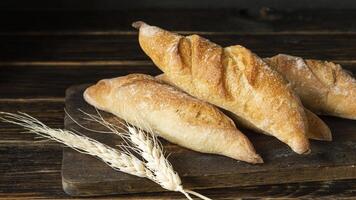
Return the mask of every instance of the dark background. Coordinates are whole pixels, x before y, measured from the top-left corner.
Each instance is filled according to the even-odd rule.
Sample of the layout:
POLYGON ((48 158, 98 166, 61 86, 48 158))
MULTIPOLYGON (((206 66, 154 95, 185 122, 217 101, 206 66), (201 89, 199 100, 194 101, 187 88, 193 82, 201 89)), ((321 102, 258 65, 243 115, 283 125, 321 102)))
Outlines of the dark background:
POLYGON ((222 9, 220 8, 228 9, 232 8, 243 9, 257 9, 263 7, 269 7, 277 9, 289 10, 304 9, 352 9, 356 8, 356 3, 352 0, 344 0, 340 1, 330 0, 267 0, 262 1, 260 0, 206 0, 202 1, 196 0, 181 0, 177 1, 169 0, 143 0, 131 1, 109 0, 60 0, 55 1, 41 0, 32 0, 28 1, 22 0, 1 0, 0 4, 1 10, 63 10, 89 10, 93 11, 104 10, 114 10, 137 9, 150 9, 154 8, 173 9, 222 9))
POLYGON ((171 29, 178 31, 203 31, 226 32, 251 32, 256 31, 261 32, 291 31, 352 31, 356 28, 353 22, 356 18, 356 2, 351 0, 343 0, 339 1, 331 0, 253 0, 249 1, 241 0, 210 0, 200 1, 182 0, 178 1, 166 0, 140 0, 136 1, 102 0, 63 0, 59 1, 37 0, 1 0, 0 5, 0 28, 1 32, 22 31, 30 32, 36 31, 132 31, 131 22, 139 19, 171 29))

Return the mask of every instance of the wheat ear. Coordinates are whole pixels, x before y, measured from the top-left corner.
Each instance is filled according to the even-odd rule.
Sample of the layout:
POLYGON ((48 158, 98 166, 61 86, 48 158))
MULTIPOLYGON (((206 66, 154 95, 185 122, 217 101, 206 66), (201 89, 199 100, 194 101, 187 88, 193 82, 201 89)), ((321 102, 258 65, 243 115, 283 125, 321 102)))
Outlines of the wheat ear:
MULTIPOLYGON (((122 137, 124 140, 129 139, 134 146, 131 149, 137 152, 144 158, 146 162, 140 160, 125 148, 120 151, 112 148, 93 139, 75 133, 71 131, 59 129, 53 129, 47 126, 35 118, 25 113, 19 112, 17 114, 2 112, 0 112, 0 120, 24 127, 28 132, 37 134, 43 137, 51 139, 63 144, 81 153, 92 155, 100 159, 115 170, 141 177, 147 178, 157 183, 167 190, 175 191, 183 193, 189 200, 192 200, 189 194, 191 194, 205 200, 210 200, 210 199, 200 194, 190 190, 183 189, 179 176, 173 169, 171 165, 164 156, 162 149, 156 137, 130 125, 126 123, 127 131, 104 120, 100 113, 96 116, 84 113, 89 116, 88 120, 97 122, 107 128, 112 132, 122 137)), ((68 116, 76 123, 78 123, 69 114, 68 116)), ((85 128, 84 126, 80 125, 81 127, 85 128)))
POLYGON ((2 121, 14 124, 24 127, 28 132, 37 134, 43 137, 51 139, 63 144, 81 153, 88 154, 96 157, 102 160, 108 165, 114 169, 130 174, 141 177, 152 179, 153 175, 151 171, 146 168, 144 163, 136 157, 123 151, 119 151, 88 137, 75 134, 74 132, 60 129, 54 129, 50 128, 38 120, 25 113, 14 114, 12 113, 0 112, 1 117, 0 118, 2 121))
POLYGON ((126 129, 120 127, 107 121, 101 116, 99 111, 97 110, 97 115, 90 114, 80 110, 85 116, 86 114, 88 120, 96 122, 100 124, 109 130, 114 134, 118 135, 132 144, 131 149, 137 153, 142 156, 145 161, 145 165, 153 174, 153 179, 150 179, 160 185, 163 188, 172 191, 180 192, 184 194, 188 199, 192 199, 191 198, 188 193, 196 196, 204 200, 210 200, 210 198, 204 196, 196 192, 189 190, 183 188, 181 180, 177 172, 175 172, 172 166, 166 158, 163 151, 162 147, 159 141, 155 135, 153 130, 148 124, 143 122, 139 120, 140 118, 136 116, 135 124, 141 124, 143 128, 137 128, 131 125, 126 122, 124 123, 119 121, 117 122, 122 124, 126 129), (146 132, 142 130, 145 128, 146 132))

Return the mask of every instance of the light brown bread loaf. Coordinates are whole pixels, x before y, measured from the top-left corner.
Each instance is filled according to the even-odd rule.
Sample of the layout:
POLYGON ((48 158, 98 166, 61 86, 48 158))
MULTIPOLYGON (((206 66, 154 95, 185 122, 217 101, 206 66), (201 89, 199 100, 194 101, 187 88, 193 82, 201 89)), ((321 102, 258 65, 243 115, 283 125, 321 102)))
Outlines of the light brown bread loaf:
POLYGON ((127 121, 144 129, 150 127, 161 137, 171 142, 193 150, 205 153, 219 154, 251 163, 263 163, 262 159, 255 151, 252 145, 246 136, 241 133, 235 126, 233 121, 215 107, 210 104, 201 101, 175 88, 157 80, 150 76, 139 74, 134 74, 117 78, 101 80, 96 84, 86 89, 83 96, 87 102, 97 108, 111 113, 127 121))
POLYGON ((239 117, 239 122, 256 128, 274 136, 291 147, 296 152, 302 154, 310 151, 308 140, 306 136, 307 127, 307 118, 300 100, 286 83, 282 76, 272 69, 260 58, 247 49, 241 46, 232 46, 223 48, 197 35, 193 35, 185 37, 169 32, 157 27, 148 25, 142 22, 137 22, 132 25, 139 29, 139 41, 140 45, 144 51, 153 61, 169 78, 175 84, 191 95, 232 112, 239 117))
MULTIPOLYGON (((309 110, 305 108, 305 112, 308 120, 308 130, 306 133, 307 137, 310 139, 325 141, 330 141, 332 140, 332 136, 330 128, 325 124, 323 120, 309 110)), ((163 81, 168 84, 178 87, 179 86, 174 85, 174 83, 168 79, 168 77, 163 74, 156 76, 156 78, 163 81)), ((240 124, 237 116, 231 112, 227 112, 227 115, 239 125, 243 125, 245 124, 240 124)), ((261 130, 257 130, 255 131, 260 131, 264 133, 269 135, 268 133, 264 132, 261 130)), ((245 127, 248 128, 255 129, 255 127, 245 127)))
POLYGON ((335 116, 352 119, 356 119, 356 81, 352 76, 342 69, 340 65, 325 61, 317 60, 305 60, 299 57, 281 54, 280 54, 273 57, 264 59, 268 64, 284 76, 289 82, 301 99, 304 105, 315 113, 335 116))

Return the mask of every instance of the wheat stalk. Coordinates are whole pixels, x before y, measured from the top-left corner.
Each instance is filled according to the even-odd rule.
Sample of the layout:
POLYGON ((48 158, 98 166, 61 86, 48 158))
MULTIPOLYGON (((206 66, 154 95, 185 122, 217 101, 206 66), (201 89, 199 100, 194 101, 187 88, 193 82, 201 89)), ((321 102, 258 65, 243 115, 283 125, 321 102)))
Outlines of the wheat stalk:
POLYGON ((152 171, 154 175, 153 180, 157 183, 163 188, 169 190, 183 193, 188 199, 192 199, 187 193, 193 194, 193 195, 197 196, 202 199, 208 200, 208 198, 200 194, 190 190, 184 189, 182 185, 181 180, 177 172, 175 172, 172 166, 169 162, 164 155, 160 144, 155 135, 150 136, 151 132, 147 133, 144 132, 140 129, 130 126, 128 128, 130 140, 135 146, 138 150, 141 155, 146 161, 146 167, 152 171))
MULTIPOLYGON (((165 157, 163 152, 162 147, 157 138, 153 133, 152 129, 146 124, 144 129, 149 130, 146 134, 142 129, 132 126, 127 123, 118 122, 122 124, 125 128, 125 129, 115 125, 107 121, 102 117, 97 110, 98 115, 94 115, 81 111, 85 115, 89 117, 86 119, 96 122, 100 124, 111 131, 111 133, 118 135, 126 141, 128 140, 132 145, 130 149, 141 155, 146 162, 145 164, 147 168, 153 172, 154 176, 154 181, 160 185, 165 189, 172 191, 182 191, 183 189, 180 178, 176 172, 174 171, 172 166, 165 157)), ((139 121, 137 117, 135 121, 139 121)), ((142 122, 139 124, 143 124, 142 122)))
MULTIPOLYGON (((188 199, 192 199, 191 198, 188 193, 192 194, 202 199, 207 200, 211 199, 200 194, 190 190, 183 188, 181 180, 177 172, 175 172, 172 166, 166 158, 165 158, 162 147, 153 130, 147 123, 140 119, 138 114, 135 119, 135 124, 140 124, 148 132, 144 132, 142 128, 137 128, 129 124, 125 121, 126 122, 116 121, 126 128, 122 128, 105 120, 100 114, 100 112, 96 109, 97 115, 90 114, 80 110, 84 115, 88 117, 87 120, 91 121, 96 122, 111 131, 110 132, 119 136, 125 140, 129 140, 132 144, 131 149, 142 156, 142 157, 146 162, 145 164, 148 169, 151 170, 154 175, 152 180, 158 184, 163 188, 172 191, 180 192, 184 194, 188 199)), ((78 125, 83 126, 75 121, 78 125)))
MULTIPOLYGON (((84 114, 88 116, 87 120, 97 122, 110 130, 107 131, 121 136, 127 144, 128 139, 134 146, 122 146, 121 151, 112 148, 93 139, 75 133, 71 131, 59 129, 53 129, 47 126, 35 118, 25 113, 19 112, 19 114, 0 112, 0 120, 24 127, 28 132, 37 134, 43 137, 51 139, 63 144, 81 153, 92 155, 100 159, 114 169, 137 176, 147 178, 157 183, 165 189, 182 193, 190 200, 192 200, 189 193, 205 200, 210 199, 191 190, 183 189, 179 175, 174 171, 172 166, 164 156, 161 146, 153 132, 145 133, 142 129, 131 126, 128 123, 124 124, 127 130, 121 128, 106 121, 97 110, 98 116, 93 115, 83 112, 84 114), (141 161, 128 150, 128 148, 140 154, 146 162, 141 161)), ((90 129, 81 125, 68 114, 72 120, 83 128, 91 131, 102 132, 90 129)))
POLYGON ((88 154, 96 157, 102 160, 108 165, 114 169, 130 174, 141 177, 152 178, 153 174, 146 168, 144 163, 136 157, 123 151, 119 151, 88 137, 79 135, 71 131, 59 129, 54 129, 50 128, 38 120, 25 113, 18 112, 19 114, 0 112, 1 115, 0 120, 10 123, 18 125, 24 127, 28 132, 37 134, 43 137, 51 139, 63 144, 79 152, 84 154, 88 154))

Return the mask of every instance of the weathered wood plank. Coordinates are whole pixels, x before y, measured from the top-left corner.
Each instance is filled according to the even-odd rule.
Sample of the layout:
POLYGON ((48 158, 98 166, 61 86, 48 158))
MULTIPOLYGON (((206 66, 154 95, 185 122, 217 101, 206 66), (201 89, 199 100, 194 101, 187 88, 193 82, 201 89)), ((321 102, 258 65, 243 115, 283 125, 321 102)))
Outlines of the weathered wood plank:
MULTIPOLYGON (((0 58, 1 62, 38 61, 109 61, 140 60, 149 60, 139 46, 136 33, 132 32, 134 34, 102 35, 57 35, 51 36, 33 35, 4 35, 0 36, 0 41, 1 45, 0 52, 0 58)), ((251 33, 245 34, 224 34, 202 35, 218 44, 225 46, 240 44, 249 48, 261 57, 272 56, 279 53, 283 53, 310 58, 333 60, 354 60, 356 49, 356 33, 340 34, 294 34, 290 33, 282 34, 255 34, 251 33)))
POLYGON ((0 84, 1 98, 18 98, 61 97, 63 98, 66 88, 73 84, 95 82, 101 79, 124 75, 130 73, 143 73, 158 74, 159 71, 152 66, 154 65, 145 65, 137 66, 139 65, 107 66, 100 66, 79 66, 67 67, 69 66, 33 67, 20 66, 18 67, 0 67, 0 84))
POLYGON ((126 31, 132 31, 130 24, 136 20, 146 20, 147 22, 154 23, 173 30, 186 31, 206 31, 229 32, 242 32, 246 33, 259 32, 303 31, 315 32, 325 31, 329 32, 338 31, 342 31, 347 32, 356 31, 356 13, 352 10, 305 10, 283 11, 260 7, 252 10, 235 8, 231 9, 196 9, 192 10, 182 9, 163 9, 129 10, 105 11, 89 11, 35 12, 16 12, 2 11, 0 14, 0 32, 5 33, 49 33, 59 34, 61 33, 83 31, 89 32, 126 31))
POLYGON ((60 168, 62 156, 61 151, 62 147, 58 145, 37 145, 33 146, 29 145, 18 145, 14 146, 8 145, 10 146, 0 146, 0 197, 6 197, 6 193, 16 193, 28 196, 27 198, 44 195, 51 195, 56 196, 62 193, 60 185, 60 168))
MULTIPOLYGON (((65 89, 71 85, 85 83, 93 83, 101 79, 125 75, 131 73, 145 73, 153 75, 159 74, 160 72, 154 65, 149 62, 148 63, 132 62, 127 62, 125 63, 107 64, 91 65, 87 63, 85 64, 78 63, 78 66, 74 63, 64 64, 65 65, 59 63, 58 66, 54 63, 50 66, 34 65, 28 66, 24 65, 14 66, 0 66, 0 99, 10 100, 12 98, 63 98, 65 89)), ((356 74, 356 62, 343 62, 344 67, 356 74)))
MULTIPOLYGON (((14 113, 19 111, 22 112, 27 113, 37 118, 43 122, 47 125, 53 128, 63 128, 64 108, 64 104, 63 99, 58 101, 39 100, 5 101, 0 101, 0 111, 14 113)), ((35 147, 44 145, 48 143, 48 141, 43 141, 35 138, 36 136, 32 134, 24 133, 22 128, 16 125, 0 122, 0 148, 7 148, 10 150, 9 146, 26 145, 35 147)), ((0 162, 0 164, 6 164, 11 165, 11 162, 6 162, 0 162)), ((35 158, 32 162, 36 162, 35 158)))
MULTIPOLYGON (((337 181, 314 182, 302 183, 298 183, 270 185, 251 187, 239 187, 223 188, 204 190, 196 190, 199 192, 213 199, 235 199, 239 198, 258 199, 263 199, 267 198, 271 199, 308 198, 349 199, 353 199, 356 194, 356 187, 355 180, 341 180, 337 181)), ((23 180, 31 180, 33 181, 21 182, 16 184, 7 179, 3 179, 8 189, 7 191, 3 190, 0 194, 0 199, 32 199, 36 198, 45 199, 69 199, 70 197, 63 192, 61 188, 60 178, 60 173, 41 172, 36 175, 29 176, 19 173, 8 179, 23 180)), ((158 193, 154 193, 122 195, 113 195, 101 197, 91 197, 91 199, 130 199, 134 200, 149 199, 175 199, 183 200, 186 198, 179 193, 167 192, 160 192, 158 193)))

